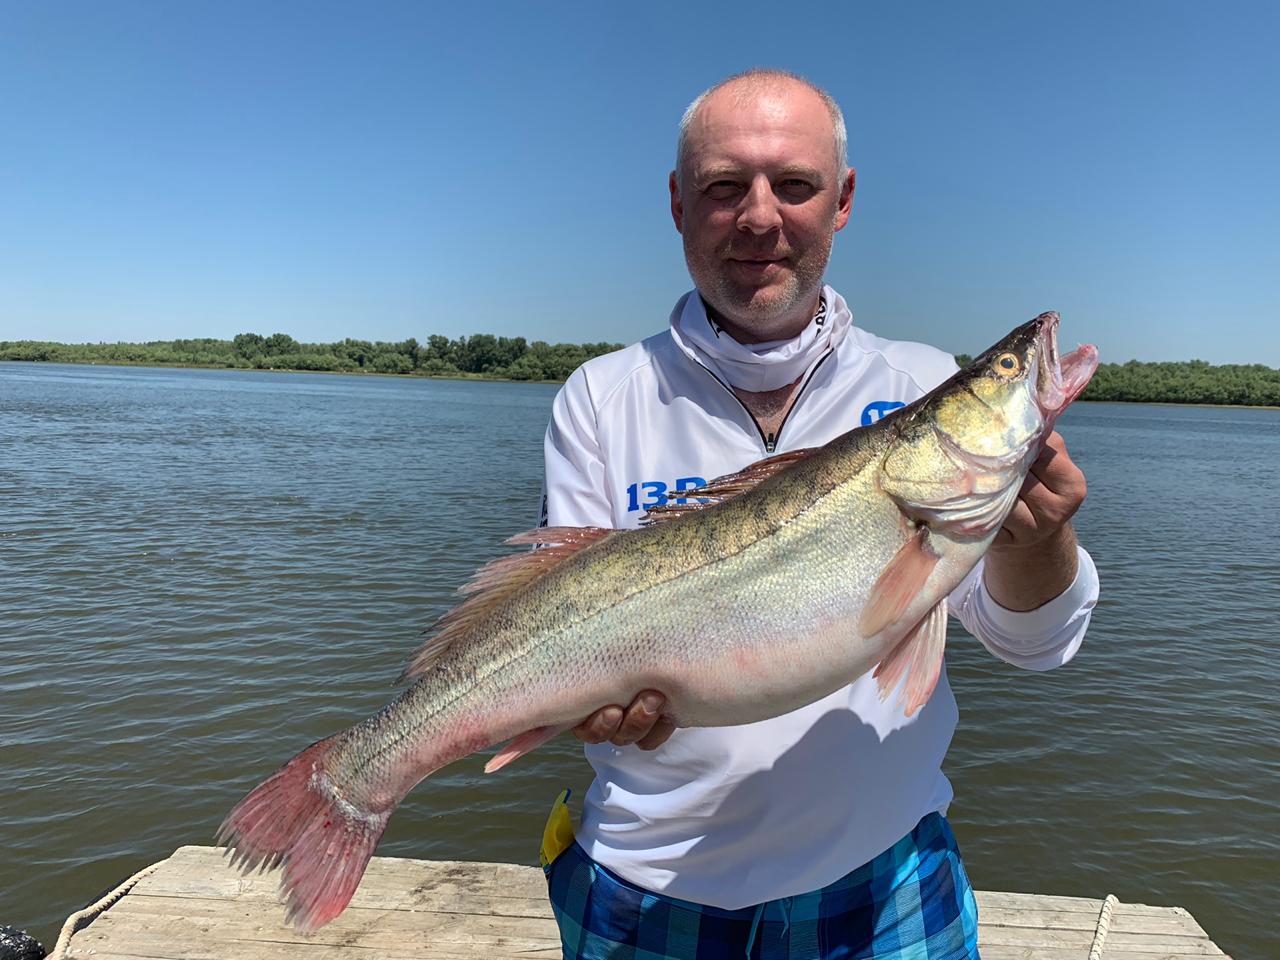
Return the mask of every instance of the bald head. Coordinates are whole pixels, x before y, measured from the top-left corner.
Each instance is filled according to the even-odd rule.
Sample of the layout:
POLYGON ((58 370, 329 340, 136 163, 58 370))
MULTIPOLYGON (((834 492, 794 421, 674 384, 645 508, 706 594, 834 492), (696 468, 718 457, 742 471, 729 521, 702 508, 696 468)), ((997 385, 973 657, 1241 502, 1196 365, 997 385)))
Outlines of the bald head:
POLYGON ((741 342, 762 342, 794 337, 814 316, 835 232, 846 226, 851 209, 855 175, 846 165, 844 123, 831 97, 803 79, 782 72, 757 70, 725 80, 696 99, 682 119, 677 168, 668 180, 673 221, 682 239, 691 276, 715 322, 741 342))
POLYGON ((694 132, 704 108, 711 100, 726 100, 731 106, 742 107, 768 97, 802 96, 811 95, 821 103, 830 120, 833 154, 838 176, 847 169, 847 132, 841 108, 826 91, 799 75, 780 69, 754 68, 721 80, 695 98, 685 111, 679 123, 675 174, 682 187, 694 132))

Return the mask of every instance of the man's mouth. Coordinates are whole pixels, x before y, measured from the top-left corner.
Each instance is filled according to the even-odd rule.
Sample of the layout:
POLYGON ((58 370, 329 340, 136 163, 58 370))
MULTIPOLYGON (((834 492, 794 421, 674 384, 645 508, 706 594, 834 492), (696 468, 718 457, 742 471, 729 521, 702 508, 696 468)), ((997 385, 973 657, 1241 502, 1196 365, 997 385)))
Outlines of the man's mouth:
POLYGON ((730 258, 730 262, 740 266, 745 269, 754 270, 763 270, 775 264, 781 264, 786 259, 782 257, 735 257, 730 258))

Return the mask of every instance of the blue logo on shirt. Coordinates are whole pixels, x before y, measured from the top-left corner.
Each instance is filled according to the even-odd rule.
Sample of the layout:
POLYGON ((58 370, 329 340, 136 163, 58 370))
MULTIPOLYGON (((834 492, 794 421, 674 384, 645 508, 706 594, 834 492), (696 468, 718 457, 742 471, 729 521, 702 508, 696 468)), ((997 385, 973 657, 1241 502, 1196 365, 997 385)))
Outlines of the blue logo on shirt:
MULTIPOLYGON (((689 476, 676 479, 673 487, 669 487, 667 482, 658 480, 633 483, 626 488, 628 499, 628 512, 647 510, 672 501, 667 496, 669 490, 681 492, 706 485, 707 481, 703 477, 689 476)), ((681 505, 686 504, 689 498, 674 498, 674 503, 681 505)))
POLYGON ((863 409, 860 420, 861 426, 868 426, 877 422, 890 412, 905 406, 905 402, 897 401, 888 401, 882 400, 871 402, 863 409))

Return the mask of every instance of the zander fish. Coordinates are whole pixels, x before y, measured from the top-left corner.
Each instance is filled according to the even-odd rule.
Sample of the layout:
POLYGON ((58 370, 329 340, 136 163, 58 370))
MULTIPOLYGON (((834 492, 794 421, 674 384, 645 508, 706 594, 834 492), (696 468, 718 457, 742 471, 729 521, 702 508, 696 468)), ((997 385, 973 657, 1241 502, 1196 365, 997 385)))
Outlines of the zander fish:
POLYGON ((288 917, 302 931, 313 931, 347 906, 394 809, 415 784, 452 761, 509 739, 484 769, 497 770, 608 704, 627 704, 641 689, 661 690, 677 726, 737 725, 774 717, 820 699, 873 668, 882 699, 895 691, 908 715, 927 702, 941 671, 946 623, 945 598, 983 556, 1016 501, 1022 482, 1059 414, 1081 393, 1097 365, 1097 349, 1084 345, 1060 361, 1056 349, 1057 314, 1046 313, 1016 330, 932 392, 871 426, 853 430, 820 447, 776 456, 680 496, 699 499, 656 508, 641 529, 542 528, 507 541, 542 547, 492 561, 461 591, 471 596, 445 615, 402 677, 413 684, 376 715, 303 751, 240 801, 218 831, 245 869, 282 865, 288 917))

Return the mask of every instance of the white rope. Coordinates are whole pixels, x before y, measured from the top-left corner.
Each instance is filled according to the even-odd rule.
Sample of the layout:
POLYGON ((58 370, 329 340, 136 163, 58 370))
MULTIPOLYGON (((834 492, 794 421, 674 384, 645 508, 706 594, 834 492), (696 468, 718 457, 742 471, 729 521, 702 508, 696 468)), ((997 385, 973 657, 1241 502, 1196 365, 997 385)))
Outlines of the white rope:
POLYGON ((155 871, 165 861, 161 861, 144 868, 133 875, 94 903, 68 917, 61 930, 58 939, 53 948, 47 955, 46 960, 65 960, 66 952, 69 947, 72 935, 87 924, 80 921, 88 921, 94 918, 123 896, 137 883, 146 876, 155 871))
POLYGON ((1113 912, 1119 901, 1113 894, 1108 894, 1103 901, 1096 927, 1094 938, 1088 956, 1088 960, 1101 960, 1103 947, 1110 928, 1113 912))

